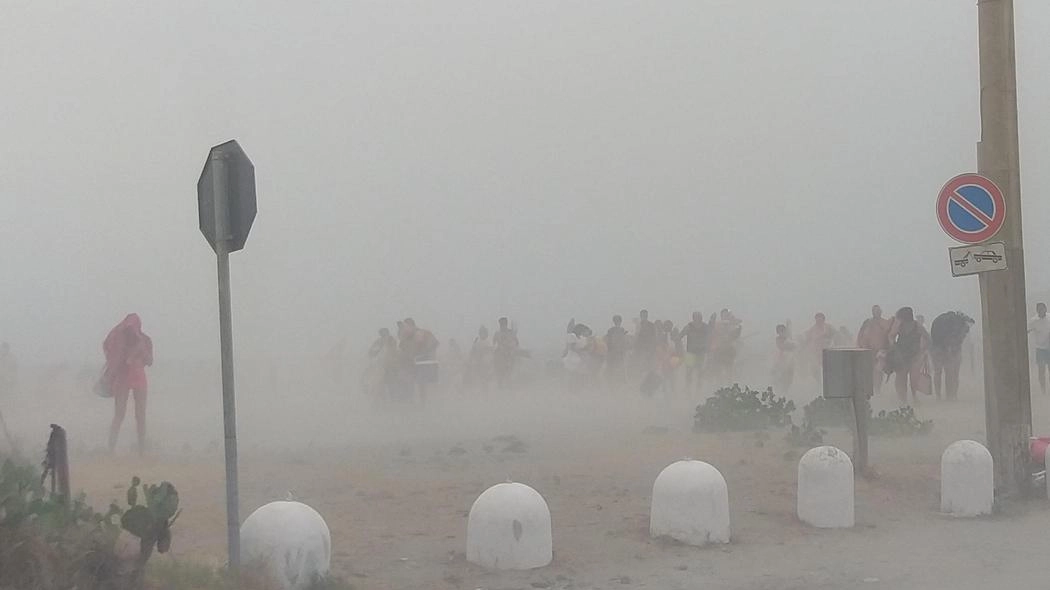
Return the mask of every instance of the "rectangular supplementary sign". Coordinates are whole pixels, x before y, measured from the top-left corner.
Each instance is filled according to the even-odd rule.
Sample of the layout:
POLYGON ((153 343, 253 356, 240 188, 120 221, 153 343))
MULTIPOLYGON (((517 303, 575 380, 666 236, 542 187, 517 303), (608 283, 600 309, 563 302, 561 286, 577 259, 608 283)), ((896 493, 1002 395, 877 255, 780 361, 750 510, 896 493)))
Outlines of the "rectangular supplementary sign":
POLYGON ((847 348, 849 349, 823 349, 822 357, 823 397, 828 398, 855 398, 861 394, 865 400, 872 395, 874 382, 874 362, 875 352, 868 349, 847 348))
POLYGON ((1004 270, 1008 269, 1005 246, 1004 242, 993 242, 982 244, 948 248, 952 275, 954 277, 964 276, 999 270, 1004 270))

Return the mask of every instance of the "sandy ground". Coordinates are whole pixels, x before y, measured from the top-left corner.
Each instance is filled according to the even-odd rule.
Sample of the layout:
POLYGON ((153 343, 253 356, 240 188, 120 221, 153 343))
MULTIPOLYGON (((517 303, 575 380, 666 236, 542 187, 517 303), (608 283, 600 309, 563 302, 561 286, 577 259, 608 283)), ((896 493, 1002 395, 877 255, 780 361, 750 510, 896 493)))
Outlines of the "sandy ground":
MULTIPOLYGON (((983 404, 971 377, 959 403, 924 402, 919 414, 936 421, 932 435, 906 439, 873 439, 871 452, 879 477, 856 482, 857 526, 850 530, 816 530, 800 524, 795 517, 796 468, 802 449, 787 448, 779 431, 764 442, 753 433, 695 434, 691 429, 696 398, 642 399, 630 393, 567 394, 549 382, 514 392, 473 396, 449 392, 433 396, 426 407, 373 408, 354 395, 316 384, 303 394, 286 374, 262 371, 240 380, 241 487, 242 518, 266 502, 291 496, 316 508, 327 519, 333 538, 333 569, 361 589, 700 588, 722 589, 985 588, 990 586, 1043 588, 1050 513, 1044 501, 1029 502, 989 519, 957 520, 939 514, 939 456, 948 443, 961 438, 983 439, 983 404), (551 566, 528 572, 486 572, 464 561, 466 517, 473 500, 489 486, 510 479, 533 485, 546 499, 552 512, 555 556, 551 566), (701 550, 649 539, 648 510, 653 479, 666 464, 687 457, 708 461, 721 470, 729 484, 733 543, 701 550), (515 436, 522 444, 512 445, 500 437, 515 436)), ((55 379, 8 402, 4 413, 22 440, 46 439, 46 423, 56 420, 70 429, 73 484, 100 505, 121 497, 133 473, 148 481, 168 479, 178 486, 184 511, 176 526, 173 552, 161 559, 195 560, 218 565, 225 561, 225 520, 220 408, 216 386, 192 387, 195 382, 213 383, 209 374, 158 373, 149 406, 154 452, 138 459, 123 447, 115 458, 101 451, 110 409, 106 400, 91 399, 79 378, 55 379)), ((1047 432, 1050 399, 1035 398, 1036 432, 1047 432)), ((851 437, 845 430, 830 432, 827 442, 849 450, 851 437)), ((816 396, 816 387, 803 385, 793 395, 802 404, 816 396)), ((882 407, 894 406, 888 389, 875 402, 882 407)), ((129 420, 123 440, 132 439, 129 420)))

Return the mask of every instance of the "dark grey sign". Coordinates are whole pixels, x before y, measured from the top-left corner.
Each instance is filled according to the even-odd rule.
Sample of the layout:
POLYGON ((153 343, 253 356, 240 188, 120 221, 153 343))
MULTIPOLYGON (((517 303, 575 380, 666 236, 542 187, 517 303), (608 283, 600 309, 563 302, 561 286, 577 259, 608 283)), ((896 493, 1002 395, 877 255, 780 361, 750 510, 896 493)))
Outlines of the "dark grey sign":
POLYGON ((200 230, 214 250, 218 251, 217 244, 225 242, 227 253, 243 249, 257 212, 254 166, 243 150, 235 140, 212 147, 197 184, 200 230), (225 206, 225 211, 215 211, 219 206, 225 206))
POLYGON ((874 351, 865 349, 825 349, 823 353, 823 394, 825 398, 853 398, 859 395, 866 397, 872 395, 874 387, 874 351))

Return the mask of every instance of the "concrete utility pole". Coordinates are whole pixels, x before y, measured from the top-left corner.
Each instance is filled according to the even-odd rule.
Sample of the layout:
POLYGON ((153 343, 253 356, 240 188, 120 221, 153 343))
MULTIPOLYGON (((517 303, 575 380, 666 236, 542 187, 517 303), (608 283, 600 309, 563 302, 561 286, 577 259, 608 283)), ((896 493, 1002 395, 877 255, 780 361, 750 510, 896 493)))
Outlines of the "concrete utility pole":
POLYGON ((1029 469, 1029 439, 1032 429, 1026 302, 1021 213, 1013 0, 978 0, 980 72, 981 141, 978 145, 978 172, 994 181, 1004 193, 1007 212, 1006 222, 995 238, 1005 242, 1009 270, 980 274, 983 320, 984 370, 987 440, 994 460, 997 497, 1001 498, 1021 496, 1028 487, 1029 469))

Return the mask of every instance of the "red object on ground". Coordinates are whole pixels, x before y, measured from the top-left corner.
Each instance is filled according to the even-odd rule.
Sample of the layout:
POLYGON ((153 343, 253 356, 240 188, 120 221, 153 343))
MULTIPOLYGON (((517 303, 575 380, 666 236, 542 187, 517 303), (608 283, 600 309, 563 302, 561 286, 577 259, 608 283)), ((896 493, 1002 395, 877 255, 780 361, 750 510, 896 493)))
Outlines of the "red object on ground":
POLYGON ((1030 437, 1030 457, 1033 462, 1039 465, 1045 465, 1045 457, 1048 446, 1050 446, 1050 437, 1030 437))

